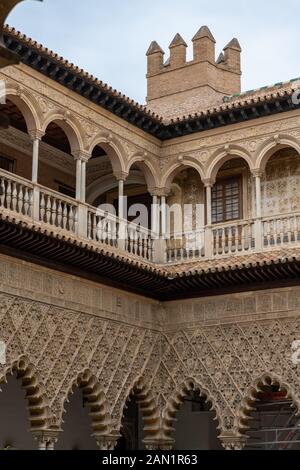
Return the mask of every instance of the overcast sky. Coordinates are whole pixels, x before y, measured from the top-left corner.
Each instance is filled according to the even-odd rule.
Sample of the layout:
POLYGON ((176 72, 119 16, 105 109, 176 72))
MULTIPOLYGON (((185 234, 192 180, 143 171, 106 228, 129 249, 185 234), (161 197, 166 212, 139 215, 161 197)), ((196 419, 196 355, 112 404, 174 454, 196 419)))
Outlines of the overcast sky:
MULTIPOLYGON (((208 24, 217 42, 216 49, 218 54, 233 37, 237 37, 243 49, 242 65, 243 71, 243 91, 295 78, 300 76, 299 37, 300 0, 271 1, 255 0, 248 1, 236 0, 150 0, 46 0, 42 3, 31 0, 26 0, 14 9, 8 20, 9 24, 31 37, 130 97, 144 104, 146 93, 146 50, 153 39, 157 40, 166 52, 175 33, 179 32, 190 46, 192 38, 201 25, 208 24)), ((191 55, 191 46, 187 54, 191 55)))

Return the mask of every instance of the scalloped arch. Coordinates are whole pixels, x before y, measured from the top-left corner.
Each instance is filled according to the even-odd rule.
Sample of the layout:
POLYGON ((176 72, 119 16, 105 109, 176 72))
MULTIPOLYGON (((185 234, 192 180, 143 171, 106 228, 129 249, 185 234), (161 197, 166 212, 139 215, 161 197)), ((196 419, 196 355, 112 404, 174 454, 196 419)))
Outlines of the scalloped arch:
POLYGON ((222 420, 221 413, 217 404, 215 400, 212 395, 206 387, 197 380, 191 378, 187 378, 177 387, 173 395, 169 399, 165 407, 163 414, 163 428, 164 438, 168 440, 172 439, 172 433, 175 431, 174 424, 176 421, 176 415, 180 407, 184 403, 184 399, 189 392, 194 390, 199 392, 201 397, 202 396, 206 397, 206 401, 210 402, 212 404, 211 411, 215 411, 216 417, 213 419, 218 422, 217 430, 222 430, 222 420))
POLYGON ((22 387, 26 392, 26 397, 28 404, 30 427, 30 431, 36 431, 48 429, 50 414, 49 402, 44 385, 43 385, 38 373, 33 365, 26 356, 21 356, 18 360, 14 361, 10 366, 4 369, 0 376, 0 382, 6 382, 6 379, 9 374, 17 373, 17 377, 21 380, 22 387))
POLYGON ((254 380, 248 389, 237 411, 235 419, 235 431, 240 435, 244 435, 249 428, 248 423, 250 419, 251 414, 255 409, 254 405, 257 400, 257 396, 259 392, 263 391, 263 386, 278 385, 281 391, 286 391, 286 398, 291 398, 297 410, 297 415, 300 415, 300 401, 295 392, 292 386, 291 386, 283 380, 274 374, 270 373, 265 373, 254 380))
POLYGON ((152 391, 149 385, 148 387, 142 379, 138 379, 133 386, 128 389, 126 395, 126 399, 122 402, 121 407, 121 413, 117 421, 117 428, 119 432, 122 426, 122 420, 127 404, 130 400, 133 395, 136 399, 140 410, 142 415, 144 427, 144 441, 152 441, 160 436, 161 424, 161 419, 159 410, 156 401, 152 391))
POLYGON ((77 388, 81 389, 90 411, 89 411, 92 421, 92 429, 94 434, 104 436, 109 434, 111 427, 111 420, 108 405, 105 394, 100 385, 95 375, 91 371, 87 370, 78 375, 76 379, 74 379, 64 397, 61 404, 61 413, 58 419, 58 423, 62 428, 63 416, 66 412, 64 407, 66 402, 68 402, 68 397, 75 392, 73 391, 77 388))

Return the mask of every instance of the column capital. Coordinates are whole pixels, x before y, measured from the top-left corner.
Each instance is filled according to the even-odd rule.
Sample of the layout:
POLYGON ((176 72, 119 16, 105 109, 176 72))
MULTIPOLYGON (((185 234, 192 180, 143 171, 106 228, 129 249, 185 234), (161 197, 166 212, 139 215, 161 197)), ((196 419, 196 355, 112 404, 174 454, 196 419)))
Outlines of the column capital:
POLYGON ((42 140, 42 139, 45 134, 45 132, 39 129, 32 129, 27 131, 32 141, 33 140, 42 140))
POLYGON ((215 182, 215 181, 209 178, 204 178, 206 179, 202 179, 202 182, 205 188, 212 188, 214 186, 215 182))
POLYGON ((124 183, 127 179, 129 174, 126 172, 121 171, 119 172, 114 172, 114 175, 118 182, 119 181, 124 181, 124 183))
POLYGON ((79 160, 83 162, 88 162, 90 160, 91 156, 91 154, 85 151, 80 150, 73 152, 73 156, 75 160, 75 161, 79 160))
POLYGON ((58 430, 43 430, 39 431, 33 431, 32 433, 35 441, 37 441, 39 450, 54 450, 54 447, 58 440, 59 436, 62 431, 58 430))
POLYGON ((219 438, 221 442, 224 449, 227 450, 232 450, 239 451, 243 450, 245 446, 247 441, 247 437, 246 436, 228 435, 221 435, 219 438))
POLYGON ((263 178, 265 174, 265 173, 262 169, 255 169, 251 170, 251 173, 254 178, 258 178, 256 177, 263 178))
POLYGON ((113 451, 115 448, 119 439, 121 436, 120 434, 108 435, 101 435, 96 433, 92 435, 96 440, 98 446, 100 450, 105 451, 113 451))
POLYGON ((171 439, 145 439, 143 442, 145 446, 146 450, 153 451, 170 451, 172 450, 175 443, 175 440, 171 439))
POLYGON ((168 197, 171 191, 169 188, 148 188, 149 193, 153 196, 160 197, 168 197))

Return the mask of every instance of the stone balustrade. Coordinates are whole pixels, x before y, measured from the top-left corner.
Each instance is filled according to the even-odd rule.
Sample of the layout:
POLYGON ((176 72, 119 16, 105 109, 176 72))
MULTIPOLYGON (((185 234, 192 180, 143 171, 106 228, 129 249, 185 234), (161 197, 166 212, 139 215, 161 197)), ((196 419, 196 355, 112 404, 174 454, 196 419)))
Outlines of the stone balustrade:
POLYGON ((28 221, 50 228, 52 232, 71 234, 81 240, 88 241, 107 247, 118 249, 120 253, 129 254, 146 261, 163 264, 192 262, 201 259, 206 260, 269 250, 278 247, 294 245, 300 243, 300 213, 286 214, 264 218, 258 218, 208 226, 200 230, 183 233, 172 234, 169 238, 164 234, 160 237, 155 236, 150 230, 88 205, 3 170, 0 170, 0 209, 3 216, 12 218, 16 221, 28 221))

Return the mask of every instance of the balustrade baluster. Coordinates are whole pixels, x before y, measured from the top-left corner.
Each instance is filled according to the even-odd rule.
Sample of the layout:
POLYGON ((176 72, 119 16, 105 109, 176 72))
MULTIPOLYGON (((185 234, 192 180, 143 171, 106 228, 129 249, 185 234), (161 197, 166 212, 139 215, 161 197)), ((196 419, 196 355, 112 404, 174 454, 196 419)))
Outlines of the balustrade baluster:
POLYGON ((12 209, 15 213, 16 212, 17 206, 17 189, 16 184, 17 183, 13 182, 12 187, 12 209))
POLYGON ((287 220, 287 235, 288 243, 291 244, 292 242, 292 219, 289 217, 287 220))
POLYGON ((50 196, 47 196, 46 209, 46 223, 50 224, 51 222, 51 200, 50 196))
POLYGON ((68 211, 67 204, 65 203, 63 203, 63 216, 62 227, 65 231, 67 229, 68 219, 68 211))
POLYGON ((62 206, 62 201, 60 200, 58 200, 57 213, 57 223, 58 227, 62 228, 63 211, 62 206))
POLYGON ((101 218, 96 216, 94 216, 94 227, 96 235, 96 241, 102 242, 103 240, 102 236, 103 230, 103 222, 101 218))
POLYGON ((10 180, 8 180, 7 185, 7 195, 6 199, 7 205, 7 209, 11 210, 12 193, 12 185, 10 180))
POLYGON ((0 203, 1 207, 5 207, 5 194, 6 196, 5 183, 4 178, 1 178, 0 181, 0 203))
POLYGON ((16 186, 16 212, 23 214, 24 205, 24 201, 23 186, 17 183, 16 186))
POLYGON ((295 238, 296 236, 295 240, 298 241, 300 240, 300 217, 298 216, 297 215, 295 224, 296 228, 296 233, 295 238))
POLYGON ((40 215, 41 221, 45 222, 45 197, 44 193, 41 193, 40 206, 40 215))
POLYGON ((57 205, 56 198, 53 198, 51 208, 51 223, 52 225, 56 225, 57 209, 57 205))
POLYGON ((87 236, 90 241, 92 238, 91 233, 92 227, 91 229, 92 225, 92 216, 90 211, 88 211, 88 227, 87 236))
POLYGON ((23 214, 26 216, 28 216, 29 208, 29 192, 27 186, 25 189, 24 187, 24 192, 23 201, 24 199, 23 208, 23 214))
POLYGON ((33 216, 33 192, 31 189, 29 192, 29 203, 28 212, 28 216, 31 217, 33 216))
POLYGON ((73 232, 76 233, 77 233, 78 227, 78 212, 76 207, 74 206, 72 206, 72 218, 73 232))

